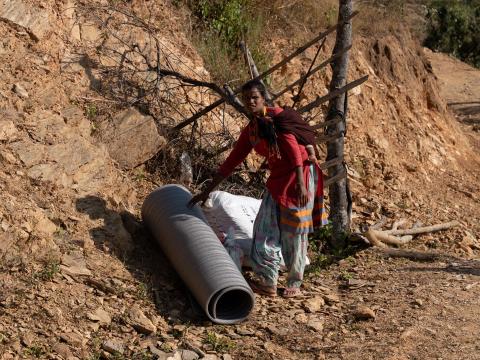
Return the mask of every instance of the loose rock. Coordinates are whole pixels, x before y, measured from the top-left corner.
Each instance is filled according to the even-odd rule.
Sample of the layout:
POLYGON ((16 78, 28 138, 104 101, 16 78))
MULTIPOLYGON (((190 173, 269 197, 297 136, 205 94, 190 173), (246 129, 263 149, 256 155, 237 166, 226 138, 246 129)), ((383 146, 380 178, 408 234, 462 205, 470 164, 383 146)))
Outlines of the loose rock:
POLYGON ((101 325, 109 325, 111 322, 111 318, 110 314, 103 309, 104 308, 98 307, 94 312, 90 313, 87 314, 87 316, 90 320, 94 321, 98 321, 101 325))
POLYGON ((20 96, 20 97, 25 99, 29 97, 29 95, 27 91, 21 84, 18 83, 14 85, 13 90, 16 94, 20 96))
POLYGON ((112 354, 123 354, 124 352, 124 348, 123 343, 117 340, 108 340, 102 343, 102 349, 112 354))
POLYGON ((322 332, 323 330, 323 321, 322 321, 318 319, 312 318, 313 319, 309 319, 307 323, 307 327, 317 332, 322 332))
POLYGON ((128 314, 128 322, 133 328, 139 332, 144 334, 148 334, 156 332, 156 328, 152 321, 146 317, 140 308, 134 305, 130 310, 128 314))
POLYGON ((358 306, 358 307, 354 309, 353 314, 356 320, 364 320, 375 319, 376 317, 375 312, 371 309, 365 306, 358 306))
POLYGON ((182 360, 195 360, 199 359, 199 355, 193 351, 189 350, 181 350, 181 356, 182 360))
POLYGON ((316 297, 306 300, 303 304, 304 307, 307 312, 314 313, 319 311, 325 304, 323 297, 317 296, 316 297))

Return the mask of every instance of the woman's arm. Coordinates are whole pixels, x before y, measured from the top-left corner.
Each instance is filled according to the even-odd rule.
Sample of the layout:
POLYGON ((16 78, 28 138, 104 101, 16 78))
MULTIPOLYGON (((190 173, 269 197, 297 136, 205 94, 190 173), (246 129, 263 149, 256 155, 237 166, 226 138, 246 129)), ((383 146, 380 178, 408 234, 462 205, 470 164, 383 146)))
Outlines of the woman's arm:
POLYGON ((229 176, 234 169, 243 161, 250 152, 252 148, 249 138, 249 128, 247 125, 242 132, 232 151, 224 162, 219 168, 216 174, 206 189, 199 194, 195 195, 189 202, 189 206, 192 206, 199 202, 203 203, 207 200, 209 195, 225 178, 229 176))

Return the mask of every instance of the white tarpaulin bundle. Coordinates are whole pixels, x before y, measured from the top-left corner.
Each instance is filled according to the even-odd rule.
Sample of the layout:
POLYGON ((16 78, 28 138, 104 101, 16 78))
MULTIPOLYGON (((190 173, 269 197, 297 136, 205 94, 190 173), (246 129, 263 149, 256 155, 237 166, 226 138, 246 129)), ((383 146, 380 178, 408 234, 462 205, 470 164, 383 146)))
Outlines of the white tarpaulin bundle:
MULTIPOLYGON (((240 270, 242 266, 250 267, 251 263, 249 255, 253 240, 253 226, 261 204, 261 200, 245 196, 235 195, 222 191, 214 191, 210 195, 203 208, 204 213, 210 225, 223 244, 235 263, 240 270)), ((307 265, 309 261, 307 257, 307 265)))

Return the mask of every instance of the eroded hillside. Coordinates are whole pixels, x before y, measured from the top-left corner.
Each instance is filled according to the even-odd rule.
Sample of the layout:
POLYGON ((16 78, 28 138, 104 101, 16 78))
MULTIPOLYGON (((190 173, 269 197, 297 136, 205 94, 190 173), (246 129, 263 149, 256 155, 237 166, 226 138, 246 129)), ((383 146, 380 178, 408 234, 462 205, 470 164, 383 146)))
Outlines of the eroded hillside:
MULTIPOLYGON (((185 148, 185 141, 170 137, 165 131, 190 115, 198 107, 216 99, 209 93, 193 88, 186 95, 178 90, 175 83, 167 83, 159 106, 152 106, 153 96, 134 103, 131 88, 157 79, 126 72, 123 83, 114 71, 133 42, 141 48, 152 43, 133 20, 138 33, 121 22, 131 15, 156 24, 155 36, 160 39, 174 69, 194 78, 210 79, 201 59, 181 28, 185 15, 167 1, 130 1, 111 17, 110 27, 104 27, 109 2, 3 0, 0 5, 0 158, 2 165, 0 172, 0 259, 2 291, 0 295, 0 358, 98 359, 105 358, 143 359, 172 357, 176 359, 216 358, 361 359, 461 358, 474 360, 478 353, 478 263, 472 259, 478 257, 480 246, 478 139, 467 134, 448 110, 434 72, 438 71, 407 31, 366 39, 357 36, 351 54, 350 79, 369 74, 369 82, 349 93, 349 115, 346 156, 354 199, 354 229, 381 222, 386 227, 404 217, 409 224, 429 224, 456 219, 461 226, 443 233, 417 237, 408 247, 446 252, 449 256, 428 264, 383 257, 370 248, 312 275, 305 285, 305 297, 293 300, 269 300, 259 297, 253 314, 245 324, 227 327, 210 324, 192 309, 184 288, 142 226, 138 213, 145 195, 164 181, 175 181, 177 173, 167 166, 151 170, 151 157, 174 162, 185 148), (354 315, 357 305, 369 307, 376 319, 358 322, 354 315)), ((240 118, 228 107, 201 120, 198 126, 206 152, 222 146, 239 131, 240 118)), ((295 80, 308 66, 316 50, 310 49, 271 79, 275 90, 295 80)), ((305 87, 306 102, 327 91, 330 70, 314 76, 305 87)), ((294 49, 293 41, 273 36, 274 63, 294 49)), ((330 38, 320 55, 328 58, 334 41, 330 38)), ((183 134, 187 139, 192 128, 186 127, 183 134)), ((141 64, 142 58, 132 57, 131 62, 141 64)), ((322 112, 311 121, 322 121, 322 112)), ((290 104, 285 96, 279 103, 290 104)))

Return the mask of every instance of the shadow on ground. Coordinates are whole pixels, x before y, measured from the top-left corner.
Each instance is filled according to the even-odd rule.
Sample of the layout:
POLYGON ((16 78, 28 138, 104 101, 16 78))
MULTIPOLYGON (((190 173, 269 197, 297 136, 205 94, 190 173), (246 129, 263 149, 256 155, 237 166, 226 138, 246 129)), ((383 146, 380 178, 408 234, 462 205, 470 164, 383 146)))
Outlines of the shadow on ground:
POLYGON ((109 208, 105 200, 97 196, 90 195, 77 200, 76 205, 77 211, 87 214, 93 220, 102 220, 102 226, 96 227, 89 230, 92 239, 99 250, 111 253, 123 262, 126 268, 138 282, 144 286, 146 294, 155 304, 160 314, 166 318, 169 317, 181 323, 192 323, 203 322, 206 318, 179 277, 176 273, 167 259, 140 220, 132 214, 127 211, 118 212, 109 208))
POLYGON ((454 111, 458 118, 461 122, 467 125, 475 125, 480 124, 480 101, 476 102, 465 102, 449 103, 448 106, 454 111))
POLYGON ((463 260, 463 261, 450 264, 444 267, 409 267, 404 270, 410 271, 429 272, 444 272, 458 274, 469 275, 480 276, 480 261, 472 260, 463 260))

